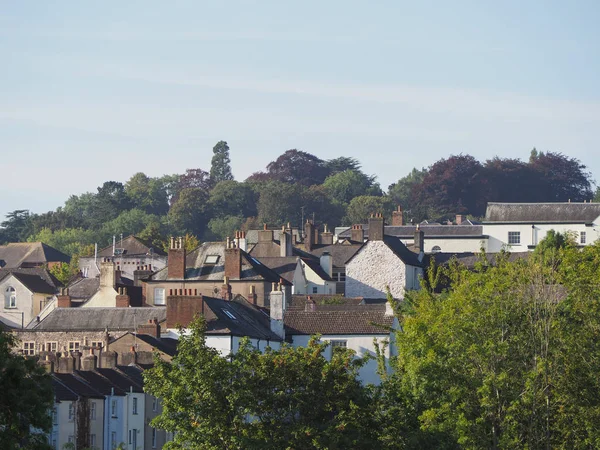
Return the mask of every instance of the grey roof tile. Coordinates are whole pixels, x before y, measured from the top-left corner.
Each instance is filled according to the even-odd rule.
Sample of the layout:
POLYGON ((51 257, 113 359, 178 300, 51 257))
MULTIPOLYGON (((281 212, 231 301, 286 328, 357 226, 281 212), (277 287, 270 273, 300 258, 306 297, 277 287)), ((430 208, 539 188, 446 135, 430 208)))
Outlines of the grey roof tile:
POLYGON ((504 222, 523 223, 583 223, 590 224, 600 217, 600 203, 572 203, 488 203, 485 220, 484 223, 504 222))

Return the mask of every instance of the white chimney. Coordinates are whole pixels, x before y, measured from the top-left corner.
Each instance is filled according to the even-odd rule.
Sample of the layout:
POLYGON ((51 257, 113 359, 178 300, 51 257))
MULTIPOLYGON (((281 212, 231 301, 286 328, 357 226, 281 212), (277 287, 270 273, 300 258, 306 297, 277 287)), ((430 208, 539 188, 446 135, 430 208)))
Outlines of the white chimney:
POLYGON ((286 232, 285 227, 282 228, 280 235, 280 257, 288 257, 292 256, 292 240, 291 235, 286 232))
POLYGON ((272 283, 272 290, 269 295, 270 305, 270 325, 271 331, 282 339, 285 339, 284 318, 284 312, 285 304, 284 293, 280 283, 272 283))
POLYGON ((321 268, 330 276, 328 277, 332 277, 332 257, 329 252, 323 252, 319 260, 321 268))

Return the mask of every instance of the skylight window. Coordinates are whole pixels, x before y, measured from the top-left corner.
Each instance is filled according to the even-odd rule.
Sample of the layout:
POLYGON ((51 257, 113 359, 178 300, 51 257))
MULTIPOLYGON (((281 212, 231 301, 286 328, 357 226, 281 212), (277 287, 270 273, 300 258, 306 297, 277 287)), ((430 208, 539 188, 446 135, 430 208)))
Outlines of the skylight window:
POLYGON ((218 260, 219 262, 220 255, 207 255, 204 262, 206 264, 217 264, 218 260))
POLYGON ((222 311, 230 318, 234 320, 237 320, 234 314, 229 311, 229 310, 222 308, 222 311))

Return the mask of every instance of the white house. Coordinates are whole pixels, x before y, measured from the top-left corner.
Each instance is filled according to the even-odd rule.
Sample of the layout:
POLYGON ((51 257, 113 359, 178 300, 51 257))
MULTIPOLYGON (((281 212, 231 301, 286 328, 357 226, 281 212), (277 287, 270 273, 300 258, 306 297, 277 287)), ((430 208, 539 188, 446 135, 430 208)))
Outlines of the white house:
POLYGON ((346 263, 346 296, 351 297, 378 298, 386 298, 388 288, 395 299, 403 299, 406 290, 419 289, 419 280, 423 273, 423 257, 424 233, 417 228, 415 235, 415 243, 412 251, 397 238, 384 235, 384 220, 382 215, 372 217, 369 221, 369 239, 346 263))
POLYGON ((510 247, 511 252, 522 252, 534 249, 539 242, 545 237, 548 231, 553 230, 563 233, 572 233, 580 246, 590 245, 596 241, 600 235, 600 203, 568 203, 488 203, 485 219, 483 223, 483 231, 487 237, 487 251, 491 253, 498 252, 506 247, 510 247))

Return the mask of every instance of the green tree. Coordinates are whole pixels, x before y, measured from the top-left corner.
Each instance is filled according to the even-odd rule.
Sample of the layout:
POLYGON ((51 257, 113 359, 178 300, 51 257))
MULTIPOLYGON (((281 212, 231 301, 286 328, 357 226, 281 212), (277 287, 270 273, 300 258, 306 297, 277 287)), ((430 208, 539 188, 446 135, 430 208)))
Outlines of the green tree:
POLYGON ((183 335, 178 344, 178 353, 171 363, 156 358, 154 368, 145 372, 145 385, 149 393, 162 399, 163 412, 153 422, 153 426, 175 433, 174 441, 165 445, 166 449, 270 449, 291 448, 314 449, 335 448, 359 449, 374 445, 374 427, 370 391, 362 386, 357 378, 358 370, 366 361, 362 358, 358 358, 350 351, 334 352, 329 362, 324 356, 328 345, 313 338, 306 348, 293 348, 285 344, 280 350, 267 349, 264 354, 251 346, 248 340, 244 341, 235 355, 225 358, 215 349, 206 345, 203 319, 198 319, 190 327, 189 334, 183 335))
POLYGON ((213 156, 211 161, 210 178, 212 185, 222 181, 233 180, 233 175, 231 169, 229 151, 230 150, 226 141, 220 141, 213 147, 213 156))
POLYGON ((0 223, 0 228, 2 240, 4 242, 21 242, 26 240, 30 233, 31 217, 29 210, 16 210, 8 213, 6 216, 6 220, 0 223))
POLYGON ((212 218, 221 218, 231 216, 251 217, 257 215, 257 210, 256 205, 258 197, 250 185, 246 183, 242 183, 232 180, 218 182, 210 192, 209 203, 212 218))
POLYGON ((54 404, 53 390, 50 377, 34 358, 26 358, 12 351, 17 342, 14 336, 0 329, 0 386, 2 386, 2 395, 0 395, 0 448, 8 450, 27 449, 51 449, 47 442, 46 434, 50 431, 52 425, 50 411, 54 404))
POLYGON ((360 162, 356 158, 344 156, 325 161, 325 165, 332 175, 337 173, 342 172, 349 170, 360 172, 361 166, 360 162))
POLYGON ((382 194, 378 184, 374 184, 372 178, 359 171, 353 170, 346 170, 330 176, 324 181, 323 186, 328 194, 332 198, 343 204, 348 204, 353 198, 364 195, 368 195, 377 196, 382 194))
POLYGON ((186 188, 180 191, 177 201, 172 206, 169 212, 169 222, 172 228, 171 231, 181 234, 189 233, 196 236, 201 236, 208 221, 205 212, 207 208, 208 198, 208 192, 201 188, 186 188))
POLYGON ((391 213, 394 208, 391 198, 387 196, 382 197, 376 196, 360 196, 352 199, 348 207, 346 217, 344 220, 345 225, 366 223, 371 214, 378 213, 382 213, 386 217, 391 217, 391 213))
POLYGON ((149 214, 159 215, 163 215, 167 213, 169 207, 168 200, 168 194, 166 180, 159 178, 151 178, 141 172, 137 172, 125 183, 125 192, 130 199, 134 207, 140 209, 149 214))
POLYGON ((395 183, 391 184, 388 189, 388 194, 396 205, 401 205, 404 210, 407 211, 418 205, 413 204, 412 199, 412 191, 414 187, 421 184, 427 172, 427 170, 423 168, 421 169, 413 168, 411 172, 404 177, 400 179, 395 183))
POLYGON ((90 246, 97 242, 108 242, 106 237, 103 241, 102 236, 98 233, 92 230, 85 230, 82 228, 70 228, 52 231, 46 227, 36 234, 29 237, 28 242, 42 242, 68 255, 72 256, 77 254, 83 256, 88 256, 90 246))
POLYGON ((232 237, 236 231, 241 229, 241 227, 244 222, 244 218, 239 216, 228 216, 224 217, 219 217, 213 218, 208 222, 208 227, 212 235, 211 238, 222 241, 228 237, 232 237))
POLYGON ((299 224, 302 216, 303 199, 304 187, 298 184, 292 184, 275 181, 262 184, 258 204, 258 217, 259 223, 266 223, 280 226, 288 222, 295 224, 299 224))
POLYGON ((157 216, 145 213, 145 212, 139 209, 133 209, 122 212, 119 216, 112 220, 107 222, 102 226, 101 233, 104 239, 109 239, 113 236, 137 234, 152 224, 159 224, 160 220, 157 216))

